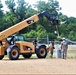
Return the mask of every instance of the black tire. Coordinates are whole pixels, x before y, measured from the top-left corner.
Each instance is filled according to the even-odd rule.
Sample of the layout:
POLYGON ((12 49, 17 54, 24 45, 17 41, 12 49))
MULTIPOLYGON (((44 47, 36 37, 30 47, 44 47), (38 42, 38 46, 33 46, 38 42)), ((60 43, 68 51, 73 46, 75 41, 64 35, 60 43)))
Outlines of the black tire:
POLYGON ((4 57, 4 55, 0 55, 0 59, 1 61, 4 57))
POLYGON ((13 47, 10 52, 7 53, 9 59, 12 60, 17 60, 19 58, 20 52, 19 54, 19 49, 17 47, 13 47))
POLYGON ((36 49, 36 54, 38 58, 45 58, 47 56, 47 52, 46 47, 42 46, 37 50, 36 49))
POLYGON ((25 58, 29 58, 33 55, 31 54, 23 54, 22 56, 25 58))

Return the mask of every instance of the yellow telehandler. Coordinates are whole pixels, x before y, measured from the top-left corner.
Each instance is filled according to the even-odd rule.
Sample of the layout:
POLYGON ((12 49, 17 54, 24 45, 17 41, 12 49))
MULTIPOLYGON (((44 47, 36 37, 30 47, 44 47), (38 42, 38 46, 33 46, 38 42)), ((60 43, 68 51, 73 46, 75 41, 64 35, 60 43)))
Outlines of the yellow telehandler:
POLYGON ((16 60, 20 57, 18 56, 21 55, 25 58, 29 58, 33 55, 31 54, 36 54, 38 58, 45 58, 47 56, 47 52, 52 49, 52 44, 50 44, 50 45, 47 49, 46 45, 42 44, 37 44, 37 42, 35 39, 34 43, 30 42, 26 42, 23 36, 21 35, 15 35, 16 32, 18 32, 24 28, 36 22, 42 18, 44 16, 48 18, 51 22, 51 25, 58 25, 59 23, 59 21, 57 19, 53 18, 51 14, 50 15, 47 11, 43 11, 43 12, 36 14, 31 17, 30 17, 27 19, 11 27, 7 29, 2 31, 1 33, 0 31, 0 60, 2 60, 4 56, 4 55, 8 55, 8 58, 11 60, 16 60))

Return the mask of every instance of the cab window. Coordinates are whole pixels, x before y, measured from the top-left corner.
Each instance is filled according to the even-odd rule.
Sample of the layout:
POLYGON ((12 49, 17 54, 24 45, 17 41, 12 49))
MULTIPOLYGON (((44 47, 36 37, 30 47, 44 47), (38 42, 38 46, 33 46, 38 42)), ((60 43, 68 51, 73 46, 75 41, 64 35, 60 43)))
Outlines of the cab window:
POLYGON ((15 36, 14 41, 25 41, 24 37, 22 36, 15 36))

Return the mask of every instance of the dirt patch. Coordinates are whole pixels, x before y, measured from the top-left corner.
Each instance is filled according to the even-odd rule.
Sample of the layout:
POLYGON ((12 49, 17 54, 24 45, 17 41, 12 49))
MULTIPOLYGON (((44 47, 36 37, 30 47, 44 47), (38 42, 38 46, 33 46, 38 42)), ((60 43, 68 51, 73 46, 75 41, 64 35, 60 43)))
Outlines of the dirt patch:
POLYGON ((21 59, 14 61, 10 61, 12 60, 6 59, 0 60, 0 74, 76 74, 76 60, 74 59, 65 59, 67 60, 63 59, 53 59, 49 58, 43 59, 33 58, 27 59, 19 58, 21 59))

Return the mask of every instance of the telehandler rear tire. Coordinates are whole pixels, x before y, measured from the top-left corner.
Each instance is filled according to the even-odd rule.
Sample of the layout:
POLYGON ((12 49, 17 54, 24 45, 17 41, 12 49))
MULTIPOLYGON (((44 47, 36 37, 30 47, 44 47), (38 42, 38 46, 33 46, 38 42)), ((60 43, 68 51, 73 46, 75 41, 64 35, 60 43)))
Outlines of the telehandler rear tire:
POLYGON ((13 47, 10 51, 10 52, 7 53, 8 56, 10 60, 17 60, 19 58, 20 52, 19 54, 19 49, 17 47, 13 47))
POLYGON ((4 57, 4 55, 0 55, 0 59, 1 61, 4 57))
POLYGON ((38 58, 45 58, 47 56, 47 52, 46 47, 42 46, 37 50, 36 49, 36 54, 38 58))
POLYGON ((29 58, 33 55, 31 54, 23 54, 22 56, 25 58, 29 58))

